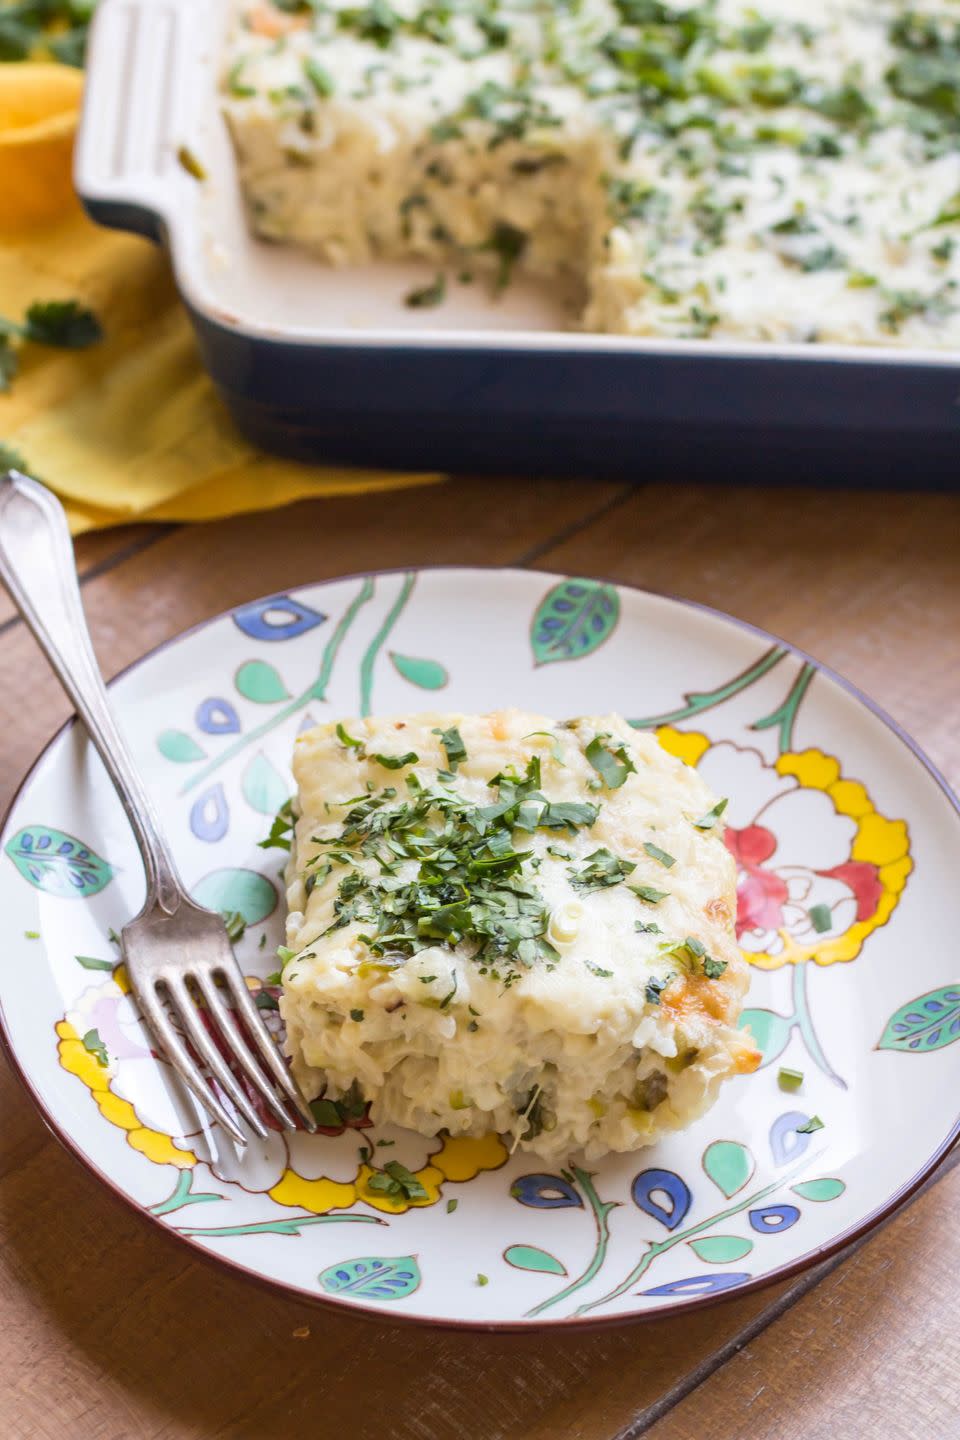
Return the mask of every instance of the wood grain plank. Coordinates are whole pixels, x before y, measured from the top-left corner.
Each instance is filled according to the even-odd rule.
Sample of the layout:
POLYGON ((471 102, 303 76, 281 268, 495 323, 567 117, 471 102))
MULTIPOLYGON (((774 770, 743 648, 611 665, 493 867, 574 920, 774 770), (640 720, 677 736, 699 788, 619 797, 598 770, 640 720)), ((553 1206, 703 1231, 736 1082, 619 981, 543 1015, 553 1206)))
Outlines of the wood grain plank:
MULTIPOLYGON (((74 546, 77 568, 82 581, 104 571, 113 563, 117 563, 170 532, 171 526, 132 525, 88 534, 78 537, 74 546)), ((16 619, 16 610, 5 590, 0 586, 0 636, 16 619)))

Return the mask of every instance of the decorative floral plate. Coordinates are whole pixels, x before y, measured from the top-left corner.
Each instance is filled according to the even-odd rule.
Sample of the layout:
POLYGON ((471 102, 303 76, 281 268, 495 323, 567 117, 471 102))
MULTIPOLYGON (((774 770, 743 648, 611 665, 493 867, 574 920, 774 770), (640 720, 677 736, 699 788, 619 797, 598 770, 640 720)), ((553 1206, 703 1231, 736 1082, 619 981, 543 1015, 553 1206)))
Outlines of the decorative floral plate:
POLYGON ((918 1185, 957 1135, 960 1085, 960 897, 955 876, 960 817, 947 788, 913 745, 865 700, 798 652, 749 627, 697 606, 588 579, 564 579, 531 572, 439 569, 343 579, 260 600, 215 619, 144 659, 113 685, 113 700, 194 892, 203 903, 245 917, 236 953, 267 1019, 276 1022, 276 990, 266 982, 281 934, 280 852, 257 847, 291 788, 288 759, 297 731, 327 716, 441 706, 473 711, 511 704, 560 716, 616 708, 700 770, 729 799, 727 842, 739 865, 739 940, 754 969, 746 1017, 765 1054, 760 1072, 731 1082, 706 1118, 666 1142, 586 1168, 575 1156, 549 1173, 528 1156, 511 1156, 496 1135, 473 1141, 374 1129, 362 1115, 341 1129, 252 1143, 244 1155, 201 1125, 141 1026, 112 936, 143 901, 142 871, 131 834, 100 763, 79 726, 68 727, 48 747, 13 804, 0 843, 0 885, 5 955, 0 984, 5 1044, 50 1126, 91 1169, 138 1210, 209 1256, 302 1296, 392 1316, 497 1327, 642 1318, 758 1287, 808 1265, 875 1223, 918 1185), (416 1173, 424 1193, 413 1200, 369 1188, 370 1174, 392 1157, 416 1173), (780 1069, 803 1072, 794 1090, 780 1069))

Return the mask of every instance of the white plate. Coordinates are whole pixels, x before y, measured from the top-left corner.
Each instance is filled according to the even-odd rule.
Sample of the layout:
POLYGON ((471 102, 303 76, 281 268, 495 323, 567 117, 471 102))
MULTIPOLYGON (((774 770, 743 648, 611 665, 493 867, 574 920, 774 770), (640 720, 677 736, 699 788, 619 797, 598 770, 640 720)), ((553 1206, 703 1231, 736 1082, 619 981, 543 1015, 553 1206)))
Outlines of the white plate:
POLYGON ((603 1161, 589 1175, 575 1159, 550 1173, 527 1157, 509 1159, 499 1139, 443 1141, 369 1129, 252 1144, 244 1157, 200 1125, 138 1021, 110 937, 142 904, 142 867, 118 801, 80 726, 67 727, 44 752, 13 804, 1 839, 0 888, 5 948, 0 990, 5 1045, 47 1121, 68 1147, 135 1208, 207 1255, 301 1296, 395 1317, 494 1327, 599 1322, 671 1312, 786 1277, 861 1234, 915 1189, 958 1134, 960 990, 952 938, 960 932, 960 902, 954 874, 960 827, 956 802, 922 754, 868 702, 796 651, 749 627, 697 606, 601 582, 516 571, 442 569, 337 580, 253 603, 205 624, 143 659, 112 686, 114 704, 195 894, 217 908, 244 910, 249 924, 237 954, 258 993, 281 937, 280 852, 257 848, 291 783, 287 759, 299 728, 337 714, 516 705, 559 716, 615 709, 646 725, 730 798, 728 841, 740 861, 740 942, 754 965, 749 1017, 767 1062, 756 1075, 728 1083, 716 1108, 690 1129, 653 1148, 603 1161), (428 1199, 411 1205, 365 1189, 360 1146, 418 1172, 428 1199), (780 1065, 804 1072, 799 1092, 781 1089, 780 1065), (105 1045, 106 1067, 82 1039, 105 1045))

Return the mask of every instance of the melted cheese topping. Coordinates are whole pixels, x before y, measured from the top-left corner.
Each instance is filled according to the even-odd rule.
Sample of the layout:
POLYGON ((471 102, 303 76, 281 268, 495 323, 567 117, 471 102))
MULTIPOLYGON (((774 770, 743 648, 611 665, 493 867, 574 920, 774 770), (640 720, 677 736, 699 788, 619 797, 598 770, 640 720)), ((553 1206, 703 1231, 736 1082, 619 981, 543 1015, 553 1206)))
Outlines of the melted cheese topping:
POLYGON ((437 0, 333 0, 280 10, 266 0, 239 0, 224 99, 253 223, 261 235, 311 246, 332 263, 420 255, 446 267, 435 284, 407 298, 412 305, 439 304, 447 288, 486 269, 500 287, 516 265, 567 283, 581 299, 580 322, 585 328, 629 334, 956 347, 960 342, 960 20, 954 0, 800 0, 709 0, 685 7, 672 0, 437 0))
POLYGON ((753 1042, 736 1028, 748 972, 734 939, 735 870, 718 821, 696 826, 717 802, 696 774, 617 716, 581 719, 560 727, 542 716, 510 711, 487 716, 424 715, 319 726, 298 739, 294 760, 299 812, 288 875, 288 959, 281 1007, 295 1071, 308 1096, 335 1099, 362 1092, 376 1121, 392 1121, 426 1133, 483 1134, 495 1129, 543 1155, 630 1149, 689 1122, 713 1100, 721 1078, 755 1066, 753 1042), (456 762, 450 730, 467 754, 456 762))

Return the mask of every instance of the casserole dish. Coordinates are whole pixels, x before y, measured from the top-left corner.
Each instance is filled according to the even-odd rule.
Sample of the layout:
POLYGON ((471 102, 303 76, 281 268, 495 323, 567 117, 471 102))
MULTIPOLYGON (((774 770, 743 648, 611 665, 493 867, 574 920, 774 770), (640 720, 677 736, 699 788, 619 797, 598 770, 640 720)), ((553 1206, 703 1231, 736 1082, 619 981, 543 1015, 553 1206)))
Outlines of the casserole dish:
POLYGON ((432 267, 415 262, 330 269, 308 254, 255 240, 248 228, 219 93, 230 0, 101 0, 90 41, 88 84, 76 158, 77 188, 89 214, 100 223, 138 232, 167 245, 182 297, 194 322, 203 358, 237 424, 256 444, 294 457, 404 466, 644 474, 671 464, 688 474, 844 480, 865 483, 955 483, 960 387, 957 358, 949 352, 802 344, 732 344, 703 340, 663 340, 570 332, 548 286, 520 278, 499 299, 462 287, 437 311, 405 309, 401 297, 432 279, 432 267))

